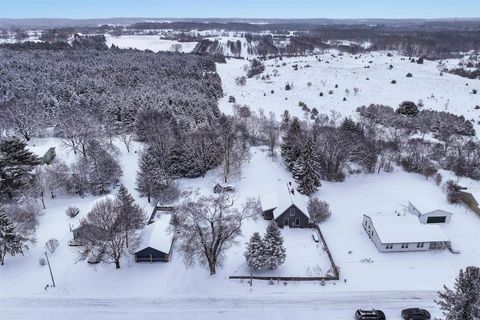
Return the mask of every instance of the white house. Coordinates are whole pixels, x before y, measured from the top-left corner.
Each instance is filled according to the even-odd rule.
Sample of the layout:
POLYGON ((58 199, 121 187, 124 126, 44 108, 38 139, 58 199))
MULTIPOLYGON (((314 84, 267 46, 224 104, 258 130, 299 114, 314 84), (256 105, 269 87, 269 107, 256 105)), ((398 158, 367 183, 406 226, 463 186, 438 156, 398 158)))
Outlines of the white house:
POLYGON ((449 223, 453 214, 453 213, 438 209, 430 209, 422 208, 423 213, 415 206, 409 201, 408 211, 412 214, 418 217, 419 221, 423 224, 440 223, 449 223))
POLYGON ((435 249, 444 249, 449 242, 449 238, 438 225, 426 224, 421 224, 418 219, 411 215, 399 215, 384 216, 364 215, 363 220, 363 226, 369 237, 380 252, 398 252, 425 251, 435 249))

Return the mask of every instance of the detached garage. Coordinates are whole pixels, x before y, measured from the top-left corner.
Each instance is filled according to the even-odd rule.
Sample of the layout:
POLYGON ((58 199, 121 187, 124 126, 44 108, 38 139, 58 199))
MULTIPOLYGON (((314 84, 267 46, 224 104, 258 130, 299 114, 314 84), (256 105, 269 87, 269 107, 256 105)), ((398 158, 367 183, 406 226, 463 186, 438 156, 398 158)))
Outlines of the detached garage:
POLYGON ((171 256, 173 240, 173 235, 169 230, 171 215, 163 213, 151 223, 147 225, 142 233, 140 246, 138 251, 134 254, 136 262, 151 262, 151 263, 159 261, 163 262, 167 262, 170 260, 171 256))
POLYGON ((423 224, 431 224, 446 223, 450 223, 453 213, 438 209, 423 211, 426 213, 423 213, 409 201, 408 211, 412 214, 418 217, 419 221, 423 224))

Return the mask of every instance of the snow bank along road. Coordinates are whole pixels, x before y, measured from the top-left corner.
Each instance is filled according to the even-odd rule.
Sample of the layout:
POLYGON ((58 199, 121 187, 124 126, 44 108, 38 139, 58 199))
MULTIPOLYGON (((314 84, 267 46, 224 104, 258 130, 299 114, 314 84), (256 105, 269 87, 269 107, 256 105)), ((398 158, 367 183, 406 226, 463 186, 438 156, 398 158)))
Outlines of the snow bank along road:
POLYGON ((392 292, 340 292, 320 294, 277 294, 242 296, 214 297, 172 297, 150 298, 146 297, 100 298, 0 298, 0 315, 1 320, 20 319, 100 319, 104 320, 113 319, 140 319, 144 316, 157 316, 161 319, 205 319, 209 320, 222 319, 316 319, 335 320, 354 319, 353 313, 358 308, 369 308, 374 307, 385 311, 388 319, 401 319, 400 312, 402 308, 411 307, 421 307, 430 311, 434 317, 441 316, 434 301, 438 294, 433 291, 400 291, 392 292))

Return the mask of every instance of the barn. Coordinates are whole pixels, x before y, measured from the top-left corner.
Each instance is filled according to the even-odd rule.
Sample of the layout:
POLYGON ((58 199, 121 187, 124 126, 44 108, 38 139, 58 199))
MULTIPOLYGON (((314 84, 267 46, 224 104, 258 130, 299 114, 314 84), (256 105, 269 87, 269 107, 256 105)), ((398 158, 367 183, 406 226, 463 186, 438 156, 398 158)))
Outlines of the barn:
POLYGON ((450 223, 453 213, 449 212, 439 209, 431 208, 426 210, 423 207, 421 211, 409 201, 408 211, 412 214, 418 217, 419 221, 423 224, 446 223, 450 223))
POLYGON ((364 215, 363 220, 363 227, 369 237, 380 252, 401 252, 424 251, 436 249, 443 249, 449 246, 450 242, 447 236, 438 225, 428 224, 422 224, 412 215, 364 215))
POLYGON ((289 183, 284 193, 280 195, 275 193, 265 195, 260 197, 263 216, 265 220, 275 220, 277 224, 280 228, 287 226, 291 228, 301 228, 308 227, 311 221, 310 220, 306 206, 305 206, 301 195, 296 195, 294 190, 289 183))
POLYGON ((136 262, 151 262, 151 263, 159 261, 166 262, 170 261, 171 257, 173 241, 173 233, 170 232, 169 228, 172 214, 163 213, 157 217, 154 221, 146 226, 141 235, 141 243, 136 253, 134 254, 136 262))

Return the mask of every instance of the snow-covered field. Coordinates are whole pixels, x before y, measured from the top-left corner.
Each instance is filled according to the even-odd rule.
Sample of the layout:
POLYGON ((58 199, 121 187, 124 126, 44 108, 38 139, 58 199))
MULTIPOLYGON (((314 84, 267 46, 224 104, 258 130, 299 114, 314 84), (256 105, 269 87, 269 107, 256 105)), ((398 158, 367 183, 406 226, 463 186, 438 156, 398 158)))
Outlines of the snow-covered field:
MULTIPOLYGON (((261 219, 245 223, 239 244, 228 250, 225 263, 212 278, 205 269, 198 266, 187 268, 174 250, 170 263, 134 263, 132 256, 124 257, 120 271, 112 265, 90 265, 84 261, 78 261, 74 249, 67 244, 71 237, 70 226, 75 226, 99 197, 61 197, 48 201, 37 232, 37 240, 23 256, 8 257, 0 272, 0 313, 11 319, 41 318, 54 319, 66 315, 79 316, 86 311, 110 312, 111 319, 129 318, 135 310, 141 314, 152 315, 162 311, 171 319, 226 319, 282 318, 296 310, 295 315, 323 319, 347 319, 357 307, 384 307, 391 319, 400 319, 399 310, 405 307, 424 306, 440 316, 434 304, 435 292, 445 284, 451 286, 460 268, 480 264, 480 217, 462 207, 448 204, 444 193, 432 180, 397 169, 392 173, 349 176, 344 183, 324 183, 316 195, 330 204, 332 215, 321 227, 336 264, 340 267, 340 280, 320 286, 319 282, 295 282, 270 284, 255 280, 252 288, 246 282, 228 280, 229 275, 249 274, 243 258, 245 243, 254 231, 264 232, 268 222, 261 219), (447 250, 426 252, 379 253, 361 226, 363 214, 386 214, 403 213, 408 201, 453 212, 452 223, 440 226, 462 253, 454 255, 447 250), (57 288, 43 289, 50 281, 48 268, 37 263, 44 251, 44 243, 51 238, 59 239, 61 245, 50 258, 57 288), (72 220, 63 213, 71 205, 79 206, 81 214, 72 220), (36 306, 37 314, 22 311, 30 305, 36 306), (127 311, 126 300, 133 307, 127 311), (56 314, 49 314, 57 307, 56 314)), ((222 112, 232 113, 232 105, 228 103, 228 95, 234 95, 238 103, 280 114, 287 108, 294 116, 305 117, 297 102, 301 101, 325 114, 334 109, 344 116, 355 115, 355 109, 363 104, 380 103, 395 107, 404 100, 423 100, 425 107, 464 115, 468 119, 480 120, 480 111, 472 109, 480 100, 469 92, 474 88, 480 89, 480 82, 446 74, 439 76, 435 62, 426 61, 423 65, 413 64, 399 56, 387 57, 385 53, 372 53, 356 59, 348 55, 332 58, 330 54, 320 55, 320 62, 313 57, 266 61, 266 74, 277 68, 279 75, 267 81, 248 79, 244 87, 236 86, 234 79, 245 74, 243 60, 230 60, 218 66, 226 97, 219 102, 222 112), (295 84, 292 91, 284 91, 286 82, 295 84), (298 71, 293 71, 292 64, 298 64, 298 71), (355 87, 360 89, 357 96, 353 92, 355 87), (409 71, 413 78, 404 77, 409 71)), ((251 147, 251 158, 243 164, 241 175, 234 183, 238 205, 247 198, 277 191, 292 179, 279 158, 269 158, 264 147, 251 147)), ((287 261, 275 274, 306 276, 317 270, 327 271, 327 260, 324 253, 312 240, 310 231, 285 229, 283 233, 286 239, 287 261)), ((130 153, 117 141, 123 173, 122 181, 149 215, 153 207, 143 198, 139 198, 135 190, 138 151, 143 147, 135 142, 130 153)), ((211 194, 213 185, 219 180, 220 172, 213 170, 203 178, 180 180, 180 187, 211 194)), ((30 149, 42 156, 49 147, 55 146, 59 157, 69 163, 74 159, 55 138, 33 139, 30 149)), ((137 36, 135 47, 155 50, 168 50, 173 43, 137 36)), ((463 178, 458 181, 480 197, 480 183, 463 178)), ((132 39, 125 37, 107 39, 121 47, 132 46, 132 39)), ((445 180, 454 176, 450 173, 441 171, 445 180)), ((183 50, 188 51, 188 46, 182 42, 183 50)))
MULTIPOLYGON (((220 102, 220 107, 223 112, 232 114, 232 104, 227 102, 230 95, 236 97, 236 103, 249 106, 254 110, 261 108, 267 113, 273 111, 279 117, 287 108, 292 115, 304 120, 305 114, 298 105, 301 100, 311 109, 315 107, 321 113, 330 114, 331 109, 339 112, 344 116, 355 116, 357 107, 373 103, 389 105, 395 108, 403 101, 408 100, 416 102, 423 100, 424 108, 445 111, 460 115, 464 115, 466 119, 473 119, 476 124, 475 129, 480 132, 480 110, 474 110, 475 105, 480 105, 480 95, 471 94, 473 88, 480 91, 480 80, 473 80, 446 73, 441 77, 436 67, 439 62, 425 60, 424 64, 411 63, 408 58, 399 55, 387 56, 387 52, 376 52, 355 56, 347 54, 340 56, 335 52, 333 58, 331 53, 317 55, 321 62, 315 56, 269 60, 265 62, 266 70, 263 74, 270 74, 270 79, 264 80, 254 78, 248 79, 245 86, 235 85, 235 78, 245 75, 244 67, 249 61, 231 59, 225 64, 217 64, 219 73, 222 79, 225 96, 220 102), (284 87, 288 83, 293 84, 293 89, 287 92, 284 87), (273 76, 273 69, 278 70, 278 76, 273 76), (359 89, 358 95, 354 95, 354 87, 359 89), (406 77, 406 73, 413 73, 411 78, 406 77), (292 65, 299 65, 296 72, 292 65), (391 84, 391 80, 396 80, 396 84, 391 84), (334 94, 328 94, 331 89, 334 94), (390 71, 389 65, 394 66, 390 71), (319 92, 323 92, 322 98, 319 92), (347 88, 350 93, 346 93, 347 88)), ((458 61, 450 61, 454 66, 458 61)))
POLYGON ((145 50, 147 49, 155 52, 162 51, 174 51, 172 46, 177 44, 181 45, 180 52, 192 52, 198 42, 181 42, 170 40, 160 39, 160 35, 124 35, 116 37, 106 34, 105 36, 107 41, 106 43, 109 47, 113 44, 118 47, 123 49, 132 48, 141 50, 145 50))

